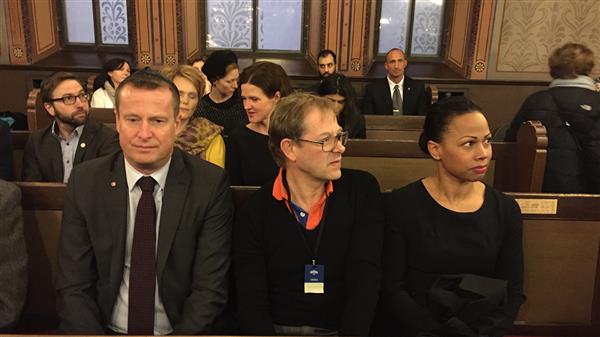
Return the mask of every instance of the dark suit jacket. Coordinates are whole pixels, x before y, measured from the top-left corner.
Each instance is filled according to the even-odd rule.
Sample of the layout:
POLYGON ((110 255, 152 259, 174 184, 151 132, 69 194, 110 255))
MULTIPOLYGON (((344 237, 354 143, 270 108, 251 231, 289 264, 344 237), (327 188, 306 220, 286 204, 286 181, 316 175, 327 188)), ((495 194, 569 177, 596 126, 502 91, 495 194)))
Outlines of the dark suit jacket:
MULTIPOLYGON (((228 297, 228 274, 230 263, 231 231, 233 209, 227 176, 221 168, 186 153, 176 148, 173 154, 164 190, 157 249, 156 268, 159 294, 175 334, 197 334, 209 332, 211 325, 224 308, 228 297)), ((83 163, 74 168, 66 190, 58 259, 59 264, 56 283, 61 306, 59 311, 62 332, 70 334, 104 334, 109 324, 123 275, 126 240, 128 193, 123 154, 119 153, 83 163)))
MULTIPOLYGON (((387 77, 382 79, 378 79, 366 86, 363 102, 363 114, 392 115, 393 111, 392 99, 388 82, 387 77)), ((424 86, 422 82, 413 79, 405 75, 403 87, 403 115, 426 115, 427 109, 427 100, 424 86)))
POLYGON ((21 192, 17 186, 6 181, 0 180, 0 231, 1 235, 0 242, 0 286, 0 333, 14 333, 13 324, 17 322, 26 299, 28 275, 27 268, 28 261, 23 228, 23 216, 21 206, 21 192))
MULTIPOLYGON (((62 159, 62 153, 59 140, 52 134, 51 125, 43 129, 39 130, 32 133, 29 138, 24 151, 23 157, 22 180, 27 181, 54 182, 63 182, 64 170, 62 159)), ((88 120, 80 137, 74 160, 74 166, 85 161, 117 152, 120 148, 117 133, 112 129, 94 121, 88 120), (80 146, 85 142, 85 147, 80 146)))
POLYGON ((8 180, 12 180, 13 172, 13 155, 12 142, 9 125, 2 121, 0 121, 0 179, 8 180))

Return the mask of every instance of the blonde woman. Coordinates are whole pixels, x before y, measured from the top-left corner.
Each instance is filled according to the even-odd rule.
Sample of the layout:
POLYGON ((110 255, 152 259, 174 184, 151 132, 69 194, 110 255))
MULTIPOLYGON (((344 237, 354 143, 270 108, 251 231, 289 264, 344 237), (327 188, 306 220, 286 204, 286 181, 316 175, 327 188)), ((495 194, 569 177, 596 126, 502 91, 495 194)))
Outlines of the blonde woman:
POLYGON ((175 67, 163 69, 162 74, 173 82, 179 91, 180 97, 179 111, 178 118, 180 123, 175 146, 195 156, 199 156, 208 161, 221 167, 224 167, 225 159, 225 147, 223 138, 221 134, 223 127, 219 126, 204 118, 193 116, 201 96, 204 91, 205 80, 203 75, 194 67, 186 65, 180 65, 175 67))

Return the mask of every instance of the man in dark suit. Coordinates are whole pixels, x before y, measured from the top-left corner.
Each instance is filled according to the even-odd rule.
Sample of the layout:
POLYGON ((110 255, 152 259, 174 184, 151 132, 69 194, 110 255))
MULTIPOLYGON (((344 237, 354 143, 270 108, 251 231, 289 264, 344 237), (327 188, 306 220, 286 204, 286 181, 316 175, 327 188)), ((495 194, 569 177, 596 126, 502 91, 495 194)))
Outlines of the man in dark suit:
POLYGON ((55 120, 49 127, 33 132, 29 138, 24 151, 22 174, 22 181, 67 182, 73 166, 85 161, 113 153, 119 150, 118 139, 115 131, 103 125, 92 121, 88 119, 89 109, 89 95, 79 81, 72 73, 60 72, 54 74, 43 82, 40 92, 44 108, 55 120))
POLYGON ((0 120, 0 179, 7 180, 12 180, 13 172, 13 153, 12 142, 9 125, 3 121, 0 120))
POLYGON ((122 152, 80 164, 74 170, 66 189, 62 228, 59 247, 57 285, 60 305, 61 332, 69 334, 205 334, 211 332, 216 318, 224 309, 228 296, 227 278, 230 262, 231 228, 233 209, 227 176, 221 168, 174 148, 178 122, 179 93, 171 82, 150 70, 143 70, 131 76, 121 83, 116 93, 116 123, 122 152))
POLYGON ((0 333, 7 332, 11 332, 20 315, 26 299, 28 275, 27 272, 27 255, 23 227, 23 217, 21 207, 21 193, 18 187, 11 183, 0 179, 0 234, 0 283, 3 287, 0 287, 0 333))
POLYGON ((426 115, 427 101, 424 85, 420 82, 409 77, 404 74, 405 69, 408 63, 406 59, 403 51, 397 48, 392 48, 386 55, 384 66, 388 74, 385 79, 379 79, 367 86, 365 90, 363 105, 363 114, 392 115, 426 115))

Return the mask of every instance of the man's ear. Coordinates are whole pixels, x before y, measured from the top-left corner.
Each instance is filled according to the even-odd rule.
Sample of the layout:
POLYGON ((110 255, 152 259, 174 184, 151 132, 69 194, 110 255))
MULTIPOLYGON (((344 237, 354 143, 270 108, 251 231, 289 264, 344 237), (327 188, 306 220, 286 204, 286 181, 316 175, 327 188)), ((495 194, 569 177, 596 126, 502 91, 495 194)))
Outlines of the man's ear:
POLYGON ((427 143, 427 147, 430 155, 435 161, 440 160, 441 156, 441 149, 439 144, 431 140, 430 139, 427 143))
POLYGON ((54 107, 52 104, 53 103, 43 103, 43 106, 50 116, 54 117, 55 116, 55 112, 54 107))
POLYGON ((295 162, 297 157, 296 152, 294 147, 294 143, 291 139, 287 138, 284 138, 280 143, 280 148, 283 154, 286 158, 292 162, 295 162))
POLYGON ((117 131, 117 133, 119 133, 120 125, 119 114, 116 108, 116 107, 112 110, 114 111, 115 119, 115 127, 117 131))

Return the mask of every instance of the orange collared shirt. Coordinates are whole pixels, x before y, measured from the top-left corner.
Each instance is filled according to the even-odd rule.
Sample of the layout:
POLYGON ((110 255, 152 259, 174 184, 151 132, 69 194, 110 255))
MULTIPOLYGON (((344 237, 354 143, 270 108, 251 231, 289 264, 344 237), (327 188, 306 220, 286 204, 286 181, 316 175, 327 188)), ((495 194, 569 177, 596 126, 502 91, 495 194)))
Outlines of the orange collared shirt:
MULTIPOLYGON (((308 216, 306 227, 307 230, 313 230, 317 227, 321 220, 324 212, 326 198, 333 192, 333 185, 330 179, 326 184, 325 190, 318 202, 311 206, 308 216)), ((294 211, 291 207, 288 192, 285 187, 283 175, 283 169, 280 168, 278 175, 274 183, 272 193, 273 197, 279 201, 283 200, 292 215, 296 216, 294 211)))

